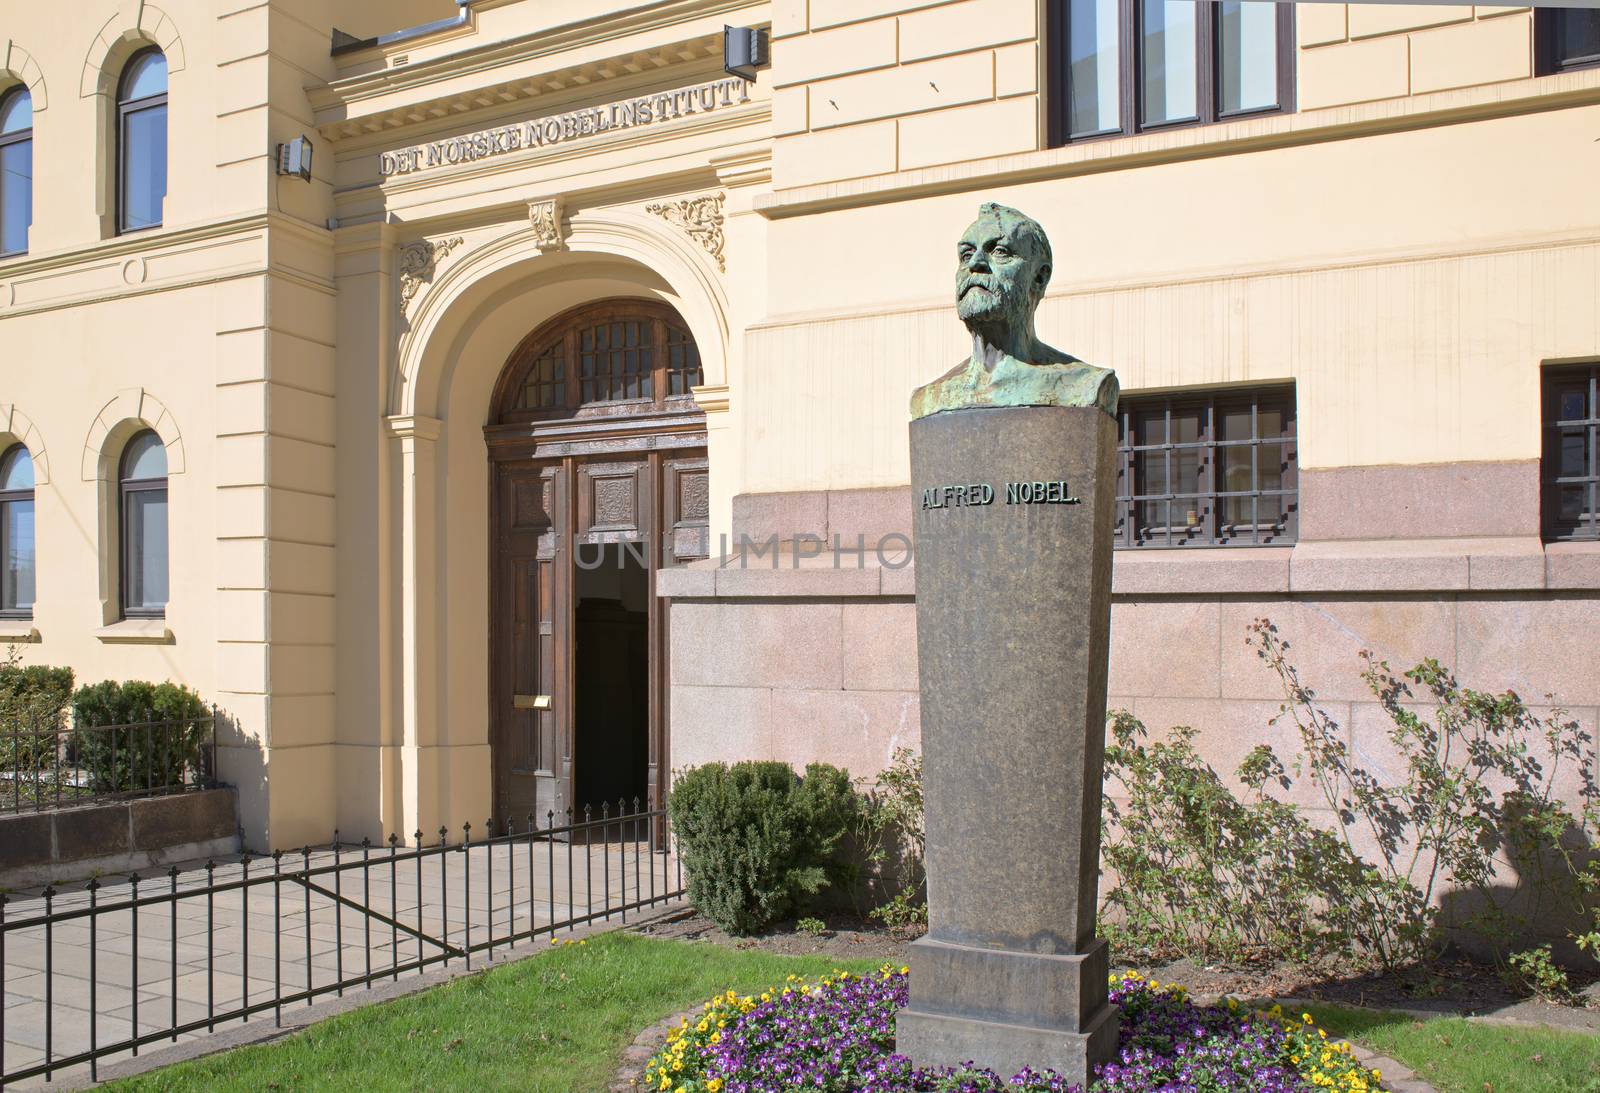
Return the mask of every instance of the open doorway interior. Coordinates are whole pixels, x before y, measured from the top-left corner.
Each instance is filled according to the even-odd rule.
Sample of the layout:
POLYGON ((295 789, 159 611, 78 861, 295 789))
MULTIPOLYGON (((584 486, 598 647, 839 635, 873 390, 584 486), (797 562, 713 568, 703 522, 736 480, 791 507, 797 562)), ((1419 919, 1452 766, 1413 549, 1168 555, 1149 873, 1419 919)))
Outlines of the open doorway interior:
POLYGON ((648 800, 649 725, 648 604, 649 576, 640 544, 607 543, 581 545, 575 575, 575 795, 577 815, 587 804, 598 816, 603 802, 610 804, 614 813, 618 803, 648 800))

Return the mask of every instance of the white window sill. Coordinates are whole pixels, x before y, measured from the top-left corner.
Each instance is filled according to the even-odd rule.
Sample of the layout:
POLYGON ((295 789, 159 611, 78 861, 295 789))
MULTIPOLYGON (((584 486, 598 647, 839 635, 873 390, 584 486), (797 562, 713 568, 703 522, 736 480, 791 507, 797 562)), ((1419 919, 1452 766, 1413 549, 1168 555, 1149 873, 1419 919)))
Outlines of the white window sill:
POLYGON ((37 643, 41 640, 40 636, 31 619, 0 619, 0 643, 13 644, 22 644, 37 643))
POLYGON ((126 619, 101 628, 95 631, 95 636, 104 644, 116 644, 171 645, 175 643, 174 636, 168 627, 166 619, 126 619))

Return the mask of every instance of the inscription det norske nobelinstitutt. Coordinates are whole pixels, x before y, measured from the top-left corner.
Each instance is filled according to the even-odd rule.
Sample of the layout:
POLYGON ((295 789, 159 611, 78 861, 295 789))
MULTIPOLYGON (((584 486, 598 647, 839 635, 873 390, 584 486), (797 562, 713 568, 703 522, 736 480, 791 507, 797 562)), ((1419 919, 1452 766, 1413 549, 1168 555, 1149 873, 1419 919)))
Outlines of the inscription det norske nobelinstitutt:
MULTIPOLYGON (((1009 505, 1077 505, 1082 503, 1082 498, 1072 495, 1067 480, 1031 481, 1007 482, 1004 486, 1004 504, 1009 505)), ((968 483, 970 484, 936 486, 922 490, 921 508, 925 510, 946 508, 993 505, 998 493, 987 483, 968 483)))
POLYGON ((407 174, 433 167, 459 164, 531 148, 541 148, 619 130, 655 124, 750 102, 750 83, 740 78, 726 78, 683 89, 638 97, 483 130, 468 135, 381 153, 380 174, 384 177, 407 174))

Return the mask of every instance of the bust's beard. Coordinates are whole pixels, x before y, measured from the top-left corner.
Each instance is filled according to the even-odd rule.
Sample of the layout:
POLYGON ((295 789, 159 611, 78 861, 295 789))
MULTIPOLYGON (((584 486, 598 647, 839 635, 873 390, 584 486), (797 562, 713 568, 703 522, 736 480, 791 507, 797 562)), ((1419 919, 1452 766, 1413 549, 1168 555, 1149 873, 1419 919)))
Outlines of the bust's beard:
POLYGON ((1008 311, 1007 302, 1002 295, 982 288, 975 288, 960 295, 957 307, 958 317, 969 325, 991 323, 1006 316, 1008 311))

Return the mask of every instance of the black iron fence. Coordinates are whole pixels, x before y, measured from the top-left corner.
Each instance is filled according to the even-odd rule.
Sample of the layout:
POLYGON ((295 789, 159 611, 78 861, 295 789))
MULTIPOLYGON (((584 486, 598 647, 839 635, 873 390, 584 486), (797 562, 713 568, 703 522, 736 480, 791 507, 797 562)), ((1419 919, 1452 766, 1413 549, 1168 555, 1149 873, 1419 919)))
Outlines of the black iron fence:
POLYGON ((114 800, 175 794, 215 786, 216 761, 216 711, 202 718, 89 727, 64 727, 53 722, 28 724, 16 721, 0 727, 0 811, 38 811, 114 800))
POLYGON ((618 919, 683 896, 683 882, 663 810, 642 809, 638 800, 584 812, 582 820, 547 813, 546 822, 463 828, 459 842, 441 827, 437 843, 402 846, 400 838, 329 846, 207 864, 200 869, 118 880, 95 879, 76 889, 46 888, 35 897, 0 897, 0 1087, 86 1065, 93 1081, 101 1060, 269 1014, 281 1025, 285 1009, 459 961, 470 970, 477 953, 491 961, 520 944, 600 920, 618 919))

